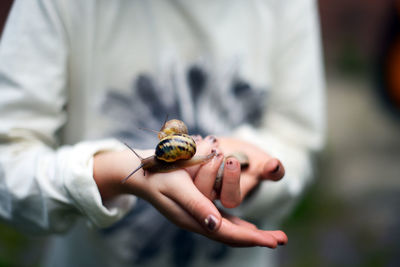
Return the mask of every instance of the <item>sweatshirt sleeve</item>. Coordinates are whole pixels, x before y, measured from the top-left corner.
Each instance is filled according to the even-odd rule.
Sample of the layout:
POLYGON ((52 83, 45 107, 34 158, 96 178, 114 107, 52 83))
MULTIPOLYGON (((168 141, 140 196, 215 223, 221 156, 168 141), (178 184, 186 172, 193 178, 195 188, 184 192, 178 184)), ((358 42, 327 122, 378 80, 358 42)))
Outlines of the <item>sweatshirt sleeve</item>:
POLYGON ((65 110, 67 102, 68 37, 64 28, 58 1, 34 0, 30 1, 15 1, 8 19, 0 45, 0 218, 24 230, 39 232, 60 232, 69 229, 78 217, 86 218, 91 225, 98 227, 109 226, 123 216, 131 207, 136 198, 132 196, 122 196, 109 203, 103 203, 93 177, 93 156, 100 151, 121 150, 124 146, 115 140, 105 140, 81 142, 71 146, 58 146, 57 133, 69 117, 65 110))
POLYGON ((267 112, 263 120, 262 127, 257 129, 246 125, 239 127, 234 134, 238 138, 246 140, 262 148, 269 154, 280 159, 284 166, 286 173, 284 178, 278 182, 265 181, 261 183, 256 194, 240 207, 240 211, 249 216, 272 223, 277 222, 287 213, 307 186, 312 180, 312 156, 323 146, 324 122, 324 84, 317 11, 317 7, 314 0, 298 0, 294 1, 276 1, 277 9, 276 15, 277 21, 277 38, 275 44, 275 55, 271 65, 273 80, 267 112))

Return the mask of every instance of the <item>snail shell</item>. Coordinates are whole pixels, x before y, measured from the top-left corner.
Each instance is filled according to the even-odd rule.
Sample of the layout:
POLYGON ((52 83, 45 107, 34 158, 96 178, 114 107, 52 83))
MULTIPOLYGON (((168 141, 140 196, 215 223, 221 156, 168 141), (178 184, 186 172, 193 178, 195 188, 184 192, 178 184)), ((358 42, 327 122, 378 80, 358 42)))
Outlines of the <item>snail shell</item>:
POLYGON ((159 132, 158 135, 159 140, 161 140, 167 136, 177 134, 183 134, 188 135, 188 130, 186 126, 183 121, 175 119, 171 119, 173 120, 166 121, 159 132))
POLYGON ((192 137, 188 136, 188 131, 186 125, 180 120, 173 119, 173 120, 166 121, 161 129, 158 133, 158 137, 160 141, 157 145, 155 151, 155 155, 145 158, 140 157, 133 149, 126 144, 129 149, 141 160, 141 164, 126 177, 121 181, 124 182, 130 178, 133 174, 141 168, 145 171, 156 172, 167 172, 182 168, 204 163, 208 161, 214 157, 216 153, 214 152, 204 156, 194 156, 196 152, 196 144, 192 137))
POLYGON ((179 160, 187 160, 191 158, 195 155, 196 151, 196 145, 194 140, 189 135, 185 134, 175 134, 173 135, 169 135, 163 138, 158 144, 156 148, 155 155, 157 159, 162 160, 166 162, 173 162, 179 160))

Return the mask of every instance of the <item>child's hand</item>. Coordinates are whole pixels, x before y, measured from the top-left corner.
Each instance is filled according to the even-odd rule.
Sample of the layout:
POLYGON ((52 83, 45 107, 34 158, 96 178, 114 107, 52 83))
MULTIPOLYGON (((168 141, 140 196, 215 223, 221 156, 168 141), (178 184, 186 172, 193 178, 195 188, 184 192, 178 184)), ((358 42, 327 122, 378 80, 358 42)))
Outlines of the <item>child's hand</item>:
MULTIPOLYGON (((101 153, 95 156, 94 175, 103 199, 124 193, 134 194, 147 200, 170 220, 177 225, 183 228, 206 236, 229 245, 238 246, 264 246, 273 248, 288 241, 286 235, 280 231, 266 231, 260 230, 252 224, 236 217, 221 214, 209 198, 202 194, 193 181, 208 177, 213 180, 222 160, 222 155, 213 159, 202 167, 198 166, 192 167, 187 170, 179 170, 168 173, 148 173, 144 176, 142 170, 135 173, 125 184, 121 184, 121 180, 131 171, 133 167, 139 165, 139 161, 130 150, 120 152, 101 153)), ((208 154, 217 145, 211 141, 198 142, 198 154, 208 154)), ((145 157, 155 152, 145 151, 145 157)))
POLYGON ((244 153, 248 156, 250 164, 249 168, 241 172, 239 162, 234 158, 229 158, 226 162, 223 177, 221 191, 215 193, 214 186, 215 179, 210 179, 210 177, 216 177, 216 172, 210 173, 213 169, 210 163, 205 164, 201 167, 197 176, 194 181, 198 189, 206 196, 212 200, 216 199, 218 194, 222 205, 227 208, 233 208, 239 205, 244 199, 261 181, 266 180, 279 181, 284 175, 284 167, 278 159, 273 158, 257 147, 244 141, 238 139, 219 137, 218 140, 219 149, 226 155, 239 151, 244 153))

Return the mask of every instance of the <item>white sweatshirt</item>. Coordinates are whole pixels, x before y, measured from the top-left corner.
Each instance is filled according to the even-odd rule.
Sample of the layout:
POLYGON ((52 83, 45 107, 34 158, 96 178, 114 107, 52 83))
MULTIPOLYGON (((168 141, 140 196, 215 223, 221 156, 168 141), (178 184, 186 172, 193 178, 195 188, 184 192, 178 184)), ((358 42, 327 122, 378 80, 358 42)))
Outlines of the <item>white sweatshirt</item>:
POLYGON ((157 137, 137 129, 143 127, 158 129, 166 116, 182 119, 188 126, 191 134, 231 135, 252 142, 282 161, 286 170, 285 178, 278 182, 264 182, 256 194, 232 212, 253 220, 261 226, 272 228, 285 215, 308 184, 312 173, 311 154, 322 147, 324 120, 323 84, 319 34, 315 3, 311 0, 237 0, 233 1, 157 0, 140 1, 106 0, 22 0, 14 2, 0 45, 0 217, 25 231, 54 233, 67 232, 54 238, 46 263, 50 266, 198 266, 266 266, 272 252, 263 248, 233 249, 174 227, 148 204, 132 196, 122 196, 104 206, 93 178, 93 155, 100 151, 124 149, 121 139, 138 148, 153 148, 157 137), (82 225, 83 220, 96 227, 88 228, 82 225))

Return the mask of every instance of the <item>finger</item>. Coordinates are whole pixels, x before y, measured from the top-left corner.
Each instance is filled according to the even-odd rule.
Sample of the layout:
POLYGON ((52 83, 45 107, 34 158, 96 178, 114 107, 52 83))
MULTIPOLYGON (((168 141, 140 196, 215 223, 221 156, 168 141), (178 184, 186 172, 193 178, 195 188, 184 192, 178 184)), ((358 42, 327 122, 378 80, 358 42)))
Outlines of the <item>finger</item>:
POLYGON ((216 136, 212 135, 209 135, 205 137, 204 140, 214 145, 214 146, 218 146, 219 144, 219 142, 216 136))
POLYGON ((249 223, 245 224, 243 220, 242 220, 232 215, 230 219, 235 218, 234 221, 238 220, 243 221, 238 224, 234 224, 225 218, 222 218, 220 228, 213 232, 204 229, 204 227, 200 224, 184 209, 174 201, 166 196, 161 195, 161 197, 157 197, 157 201, 154 201, 153 205, 169 219, 180 227, 203 235, 215 240, 231 246, 240 247, 261 246, 274 248, 279 244, 285 244, 285 239, 280 237, 282 236, 287 238, 284 233, 280 231, 265 231, 257 229, 255 226, 249 223))
POLYGON ((191 135, 191 136, 196 143, 196 144, 204 139, 199 135, 191 135))
POLYGON ((162 191, 163 194, 173 200, 178 204, 192 216, 196 219, 197 222, 210 231, 216 231, 220 226, 221 220, 221 216, 218 210, 214 204, 198 190, 191 180, 182 180, 180 181, 170 181, 173 185, 162 191))
POLYGON ((237 225, 247 227, 251 229, 258 229, 257 226, 236 216, 231 215, 224 212, 221 212, 222 216, 229 220, 231 222, 237 225))
POLYGON ((270 232, 276 239, 278 243, 278 245, 283 245, 287 244, 288 240, 288 238, 286 234, 282 231, 278 231, 280 230, 276 231, 270 231, 270 232))
POLYGON ((260 176, 261 179, 266 180, 278 181, 278 180, 282 179, 285 173, 285 170, 282 164, 278 159, 274 158, 273 158, 269 160, 264 164, 263 169, 260 176))
POLYGON ((201 166, 195 177, 194 182, 194 183, 200 192, 204 195, 211 200, 215 200, 216 196, 216 193, 214 189, 214 185, 216 176, 217 176, 218 170, 222 162, 224 157, 222 153, 221 154, 217 148, 217 156, 207 163, 201 166))
POLYGON ((184 229, 199 233, 204 235, 207 230, 205 230, 203 225, 202 225, 190 214, 182 207, 177 203, 168 197, 160 193, 156 198, 152 199, 148 199, 154 207, 158 210, 168 219, 178 226, 184 229))
POLYGON ((277 181, 283 178, 285 171, 283 166, 279 160, 273 158, 262 164, 258 169, 262 169, 260 170, 258 176, 248 172, 243 172, 241 175, 241 188, 242 198, 246 197, 251 192, 258 186, 261 180, 266 180, 277 181))
POLYGON ((240 174, 240 164, 238 160, 234 158, 228 158, 225 163, 224 173, 222 181, 222 186, 220 196, 220 200, 222 205, 227 208, 233 208, 238 206, 241 202, 240 174))
MULTIPOLYGON (((214 148, 215 150, 218 146, 218 141, 216 137, 214 136, 207 136, 206 138, 202 139, 198 139, 198 141, 196 141, 196 155, 206 155, 211 154, 214 148)), ((199 165, 195 165, 187 168, 185 168, 190 175, 191 177, 195 177, 197 173, 202 165, 200 163, 199 165)))
POLYGON ((215 234, 218 240, 228 244, 232 246, 244 247, 255 246, 261 246, 273 248, 277 248, 278 242, 274 235, 269 231, 265 231, 231 223, 231 222, 223 217, 220 228, 215 234))
POLYGON ((259 185, 260 181, 255 175, 249 174, 245 172, 243 173, 241 173, 241 196, 243 200, 252 190, 253 190, 259 185))

